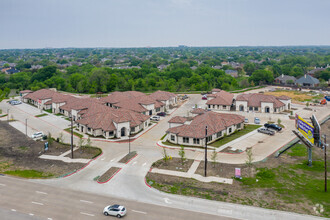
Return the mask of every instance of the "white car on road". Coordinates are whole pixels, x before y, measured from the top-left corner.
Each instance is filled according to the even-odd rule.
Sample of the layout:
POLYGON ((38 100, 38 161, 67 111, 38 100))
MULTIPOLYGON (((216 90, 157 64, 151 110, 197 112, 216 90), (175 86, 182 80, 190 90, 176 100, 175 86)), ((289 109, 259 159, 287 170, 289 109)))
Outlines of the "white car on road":
POLYGON ((115 216, 119 218, 120 218, 126 215, 126 208, 124 206, 118 205, 110 205, 112 206, 108 205, 110 206, 106 206, 103 211, 103 214, 107 216, 110 215, 115 216))
POLYGON ((33 134, 32 134, 31 138, 34 139, 40 138, 44 137, 44 136, 43 132, 37 132, 33 134))
POLYGON ((152 116, 150 119, 150 120, 159 121, 160 120, 160 116, 152 116))

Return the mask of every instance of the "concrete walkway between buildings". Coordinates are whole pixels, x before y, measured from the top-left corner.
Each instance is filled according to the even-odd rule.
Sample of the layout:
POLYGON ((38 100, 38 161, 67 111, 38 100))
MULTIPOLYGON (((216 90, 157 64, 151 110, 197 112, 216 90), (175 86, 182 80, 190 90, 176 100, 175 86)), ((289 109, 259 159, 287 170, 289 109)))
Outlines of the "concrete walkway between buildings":
POLYGON ((204 155, 201 153, 197 152, 197 154, 193 163, 189 169, 188 172, 176 171, 161 169, 154 168, 149 172, 155 173, 168 175, 180 177, 189 178, 193 178, 199 181, 204 182, 216 182, 221 183, 232 184, 233 182, 233 180, 232 179, 217 177, 212 176, 204 177, 198 174, 195 174, 196 171, 199 166, 200 163, 203 158, 204 155))

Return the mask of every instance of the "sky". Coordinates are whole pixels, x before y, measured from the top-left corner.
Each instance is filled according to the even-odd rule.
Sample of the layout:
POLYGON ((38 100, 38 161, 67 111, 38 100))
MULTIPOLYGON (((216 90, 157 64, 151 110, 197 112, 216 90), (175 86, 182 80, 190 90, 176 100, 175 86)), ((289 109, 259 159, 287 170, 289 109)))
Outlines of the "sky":
POLYGON ((330 0, 325 0, 0 0, 0 49, 25 48, 40 48, 51 47, 55 48, 78 47, 161 47, 184 45, 191 46, 277 46, 300 45, 330 45, 330 0))

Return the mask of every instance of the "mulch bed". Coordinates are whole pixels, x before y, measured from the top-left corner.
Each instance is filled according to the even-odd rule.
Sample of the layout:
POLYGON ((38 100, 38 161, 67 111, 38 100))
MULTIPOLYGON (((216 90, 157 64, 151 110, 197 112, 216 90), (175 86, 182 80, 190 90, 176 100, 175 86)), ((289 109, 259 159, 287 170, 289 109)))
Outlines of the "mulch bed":
POLYGON ((137 155, 136 151, 134 151, 130 153, 125 156, 121 159, 120 158, 119 163, 126 163, 130 160, 137 155))
POLYGON ((221 151, 219 152, 227 153, 238 154, 242 152, 241 150, 237 149, 235 151, 231 148, 233 147, 227 147, 221 151))
MULTIPOLYGON (((74 159, 80 158, 83 159, 92 159, 96 157, 97 156, 102 153, 101 149, 94 147, 83 147, 73 151, 73 155, 74 159)), ((71 158, 71 150, 70 152, 70 153, 65 156, 65 157, 69 157, 71 158)), ((71 149, 71 147, 69 148, 71 149)))
POLYGON ((190 159, 186 159, 183 165, 182 166, 181 158, 171 158, 173 159, 169 159, 165 164, 165 161, 162 159, 157 161, 153 163, 152 168, 164 169, 169 170, 186 172, 188 171, 194 161, 195 160, 190 159))
MULTIPOLYGON (((62 161, 41 159, 40 160, 39 156, 44 153, 44 141, 35 141, 30 138, 5 122, 0 121, 0 164, 8 164, 8 166, 0 166, 0 173, 11 170, 34 170, 47 173, 51 173, 54 177, 63 175, 71 172, 75 170, 78 170, 86 165, 85 163, 66 163, 62 161)), ((53 144, 49 149, 50 149, 47 153, 53 153, 59 156, 65 149, 61 147, 57 148, 52 146, 57 146, 57 142, 53 142, 53 144)))
POLYGON ((107 182, 117 171, 121 169, 122 168, 115 167, 111 167, 111 168, 107 170, 104 174, 97 179, 97 182, 102 183, 107 182))

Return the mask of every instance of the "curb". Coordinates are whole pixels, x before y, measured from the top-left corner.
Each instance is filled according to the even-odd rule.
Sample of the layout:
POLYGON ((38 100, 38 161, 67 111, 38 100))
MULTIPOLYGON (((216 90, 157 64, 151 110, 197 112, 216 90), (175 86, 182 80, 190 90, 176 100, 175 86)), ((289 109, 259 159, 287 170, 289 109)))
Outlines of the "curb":
POLYGON ((121 168, 115 172, 109 179, 104 182, 101 182, 97 181, 97 183, 102 184, 109 182, 122 168, 121 168))
POLYGON ((136 157, 139 155, 137 153, 136 155, 126 162, 125 164, 127 164, 131 161, 136 157))
POLYGON ((63 178, 68 177, 82 170, 88 166, 91 162, 97 159, 102 155, 103 155, 103 150, 102 153, 95 158, 90 160, 86 165, 79 169, 70 173, 64 175, 59 177, 59 178, 63 178))
POLYGON ((146 176, 144 179, 146 185, 150 188, 152 188, 147 182, 146 180, 146 176))

